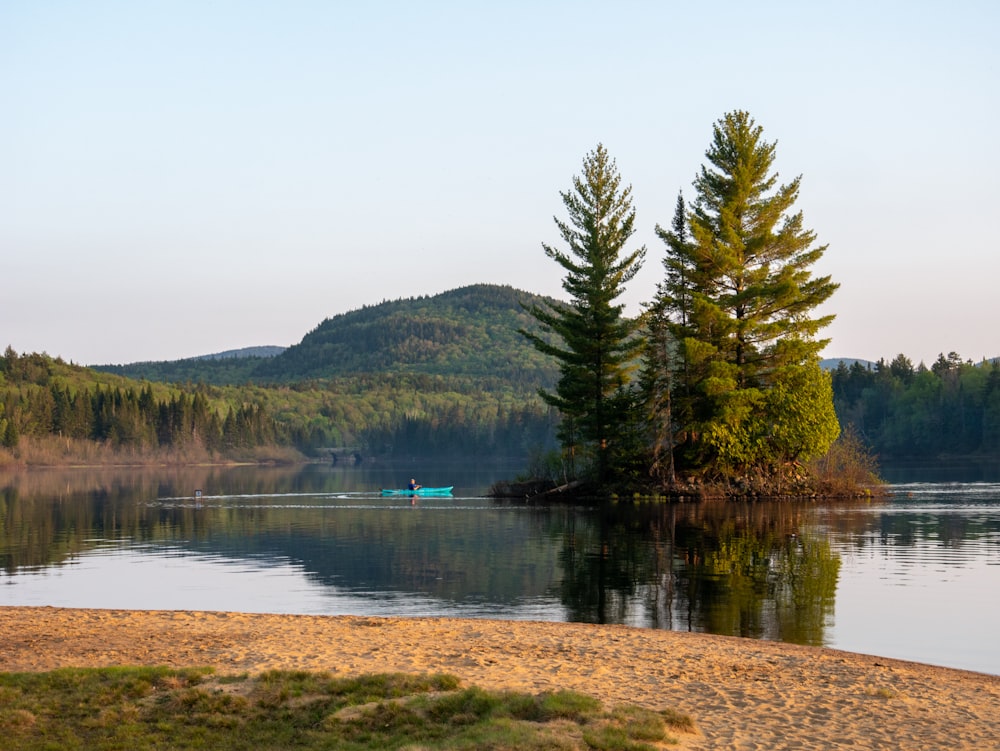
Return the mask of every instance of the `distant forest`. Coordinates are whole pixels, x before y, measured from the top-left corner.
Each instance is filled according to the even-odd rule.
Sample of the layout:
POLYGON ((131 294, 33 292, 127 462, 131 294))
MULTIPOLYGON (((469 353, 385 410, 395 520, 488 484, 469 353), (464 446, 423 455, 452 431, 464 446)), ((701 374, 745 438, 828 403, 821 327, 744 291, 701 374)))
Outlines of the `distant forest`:
POLYGON ((219 385, 256 384, 289 384, 362 375, 411 374, 470 378, 493 390, 535 393, 540 386, 551 385, 557 374, 557 365, 527 344, 518 330, 538 331, 538 325, 523 307, 542 302, 560 304, 554 300, 505 286, 478 284, 430 296, 384 302, 326 319, 292 346, 271 357, 190 358, 185 360, 94 366, 98 370, 137 379, 169 383, 203 383, 219 385))
MULTIPOLYGON (((0 359, 0 464, 14 460, 27 444, 81 442, 128 453, 167 452, 187 458, 256 459, 289 450, 300 456, 324 456, 330 450, 383 458, 458 457, 527 459, 554 447, 558 415, 538 398, 538 388, 551 388, 557 370, 516 332, 534 324, 522 306, 540 298, 508 287, 476 285, 430 297, 382 303, 324 321, 298 344, 273 357, 209 359, 85 368, 42 354, 18 354, 9 347, 0 359)), ((882 459, 1000 456, 1000 366, 995 362, 972 363, 951 352, 925 368, 900 355, 890 362, 841 364, 831 371, 836 411, 842 427, 852 426, 882 459)), ((62 461, 80 451, 71 447, 62 461)))
POLYGON ((842 362, 831 372, 836 412, 842 427, 853 425, 868 444, 884 459, 935 459, 949 457, 1000 457, 1000 365, 996 360, 977 363, 964 360, 952 351, 948 356, 941 354, 930 367, 914 366, 911 360, 901 354, 888 363, 884 359, 869 367, 857 361, 849 366, 842 362))
POLYGON ((326 455, 329 451, 382 458, 444 456, 522 459, 554 445, 556 414, 539 399, 537 390, 553 381, 556 367, 524 343, 517 330, 534 325, 522 306, 542 298, 507 287, 480 284, 434 296, 382 303, 324 321, 298 344, 272 357, 206 359, 83 368, 46 355, 16 353, 9 347, 0 360, 0 445, 12 453, 26 440, 50 438, 89 441, 114 448, 254 459, 270 448, 290 448, 309 456, 326 455))
POLYGON ((421 375, 360 376, 286 387, 193 385, 171 386, 110 376, 37 354, 18 355, 9 348, 0 361, 0 446, 12 453, 26 440, 60 439, 95 442, 119 451, 146 453, 159 450, 196 458, 261 459, 270 455, 265 449, 290 448, 309 456, 325 456, 330 450, 362 456, 403 457, 457 456, 491 458, 522 458, 552 443, 556 416, 536 398, 501 390, 487 393, 468 379, 421 375))

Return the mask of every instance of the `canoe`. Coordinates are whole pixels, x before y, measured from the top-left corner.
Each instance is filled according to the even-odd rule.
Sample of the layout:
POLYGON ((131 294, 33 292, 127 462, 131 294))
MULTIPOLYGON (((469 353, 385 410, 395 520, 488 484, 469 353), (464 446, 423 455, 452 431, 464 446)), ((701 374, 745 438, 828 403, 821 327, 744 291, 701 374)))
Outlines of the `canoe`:
POLYGON ((384 496, 394 496, 398 495, 407 496, 436 496, 451 495, 454 486, 448 486, 446 487, 422 487, 415 490, 405 489, 382 489, 380 493, 384 496))

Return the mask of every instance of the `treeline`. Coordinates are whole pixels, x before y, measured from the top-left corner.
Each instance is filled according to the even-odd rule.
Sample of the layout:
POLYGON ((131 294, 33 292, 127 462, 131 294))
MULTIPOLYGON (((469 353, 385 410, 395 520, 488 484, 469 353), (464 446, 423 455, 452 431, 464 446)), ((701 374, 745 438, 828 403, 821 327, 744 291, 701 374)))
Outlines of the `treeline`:
POLYGON ((124 365, 102 365, 93 369, 139 380, 166 383, 201 383, 219 385, 247 383, 252 381, 255 370, 265 358, 256 356, 240 358, 212 359, 198 358, 189 358, 173 361, 156 361, 140 362, 124 365))
POLYGON ((233 458, 252 456, 256 448, 288 448, 313 457, 332 449, 348 448, 363 455, 422 457, 444 456, 523 457, 552 445, 555 416, 536 396, 514 393, 499 380, 408 374, 368 375, 271 387, 248 384, 242 386, 176 385, 136 381, 79 367, 39 354, 19 355, 9 347, 0 360, 0 447, 15 454, 23 438, 41 439, 60 438, 87 441, 117 449, 196 450, 213 456, 233 458))
POLYGON ((383 457, 523 457, 554 445, 556 415, 535 395, 512 391, 501 377, 481 378, 419 374, 367 374, 349 377, 312 381, 279 388, 248 386, 241 388, 272 409, 279 423, 291 426, 296 446, 308 454, 325 447, 357 447, 361 454, 383 457))
MULTIPOLYGON (((629 320, 617 300, 645 262, 646 247, 629 247, 636 228, 631 186, 624 183, 615 162, 601 143, 585 156, 581 173, 561 195, 568 219, 555 219, 562 246, 543 245, 544 253, 564 270, 563 287, 573 300, 559 309, 539 304, 529 309, 548 340, 527 329, 522 332, 538 351, 559 362, 559 377, 553 389, 542 389, 541 398, 561 412, 559 439, 574 476, 600 493, 650 487, 675 495, 793 495, 832 494, 804 467, 828 453, 839 435, 829 376, 820 369, 818 355, 829 341, 818 337, 834 316, 817 312, 839 286, 828 276, 813 276, 812 267, 826 252, 795 207, 801 178, 780 185, 774 171, 775 143, 763 140, 762 129, 745 111, 733 111, 715 123, 706 163, 696 174, 690 203, 680 191, 669 228, 655 225, 663 247, 663 276, 641 318, 629 320)), ((848 487, 841 494, 868 490, 848 487)))
POLYGON ((952 352, 946 356, 941 354, 929 368, 922 363, 915 368, 910 359, 901 354, 888 363, 883 358, 872 366, 856 362, 849 366, 841 362, 831 375, 836 411, 842 426, 853 425, 882 458, 917 459, 962 456, 1000 456, 1000 363, 986 361, 976 364, 952 352))
MULTIPOLYGON (((318 455, 323 449, 349 447, 366 456, 395 457, 474 456, 526 457, 553 444, 559 416, 536 399, 514 394, 501 383, 419 374, 354 377, 271 388, 259 386, 223 387, 190 384, 180 386, 134 381, 74 366, 42 354, 19 355, 9 348, 0 359, 0 448, 14 453, 23 439, 70 438, 118 448, 198 449, 212 455, 239 457, 258 447, 287 447, 307 455, 318 455)), ((929 368, 900 355, 890 362, 841 364, 831 372, 834 403, 841 427, 853 427, 882 459, 935 458, 946 456, 1000 456, 1000 363, 971 363, 954 353, 940 356, 929 368)))
POLYGON ((477 409, 469 410, 470 405, 455 403, 450 408, 435 415, 405 416, 381 427, 374 427, 364 432, 361 444, 377 455, 392 458, 462 456, 487 457, 499 455, 506 457, 524 457, 553 445, 557 421, 556 413, 540 404, 505 410, 489 410, 493 414, 483 414, 477 409))
POLYGON ((174 391, 156 396, 152 385, 71 384, 67 378, 58 375, 62 363, 38 354, 19 355, 9 347, 0 361, 4 387, 0 404, 0 444, 7 449, 16 449, 22 437, 45 438, 52 436, 100 442, 115 448, 183 448, 196 445, 212 453, 264 445, 288 444, 287 432, 257 404, 246 403, 224 406, 198 392, 174 391))

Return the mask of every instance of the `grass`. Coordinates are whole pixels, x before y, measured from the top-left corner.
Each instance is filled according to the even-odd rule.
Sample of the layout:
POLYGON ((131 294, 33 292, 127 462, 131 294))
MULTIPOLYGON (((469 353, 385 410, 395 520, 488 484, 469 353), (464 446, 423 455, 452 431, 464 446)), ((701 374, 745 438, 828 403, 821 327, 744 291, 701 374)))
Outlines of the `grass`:
POLYGON ((149 751, 165 749, 259 750, 280 749, 403 749, 407 751, 481 749, 529 751, 548 749, 616 749, 624 751, 659 749, 676 742, 667 731, 692 732, 691 718, 672 711, 657 712, 637 707, 619 707, 607 712, 596 699, 573 691, 533 695, 460 686, 457 679, 448 675, 382 674, 343 679, 321 672, 272 671, 255 676, 216 676, 211 669, 123 668, 65 669, 44 673, 0 673, 0 745, 11 751, 42 751, 67 749, 149 751))

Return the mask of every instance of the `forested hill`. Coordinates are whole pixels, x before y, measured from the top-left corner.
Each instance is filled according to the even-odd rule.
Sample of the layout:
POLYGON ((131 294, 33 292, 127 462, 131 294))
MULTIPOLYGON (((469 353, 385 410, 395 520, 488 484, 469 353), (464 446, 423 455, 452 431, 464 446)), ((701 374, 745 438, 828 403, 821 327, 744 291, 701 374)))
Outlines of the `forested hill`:
POLYGON ((539 353, 517 332, 521 328, 537 331, 537 321, 526 313, 522 305, 556 301, 506 286, 480 284, 452 290, 438 295, 382 302, 324 320, 297 344, 272 357, 250 357, 231 359, 191 359, 169 362, 146 362, 120 366, 98 366, 94 369, 160 382, 202 382, 216 384, 261 383, 287 383, 370 374, 416 374, 502 378, 517 390, 531 390, 555 382, 556 364, 539 353))

